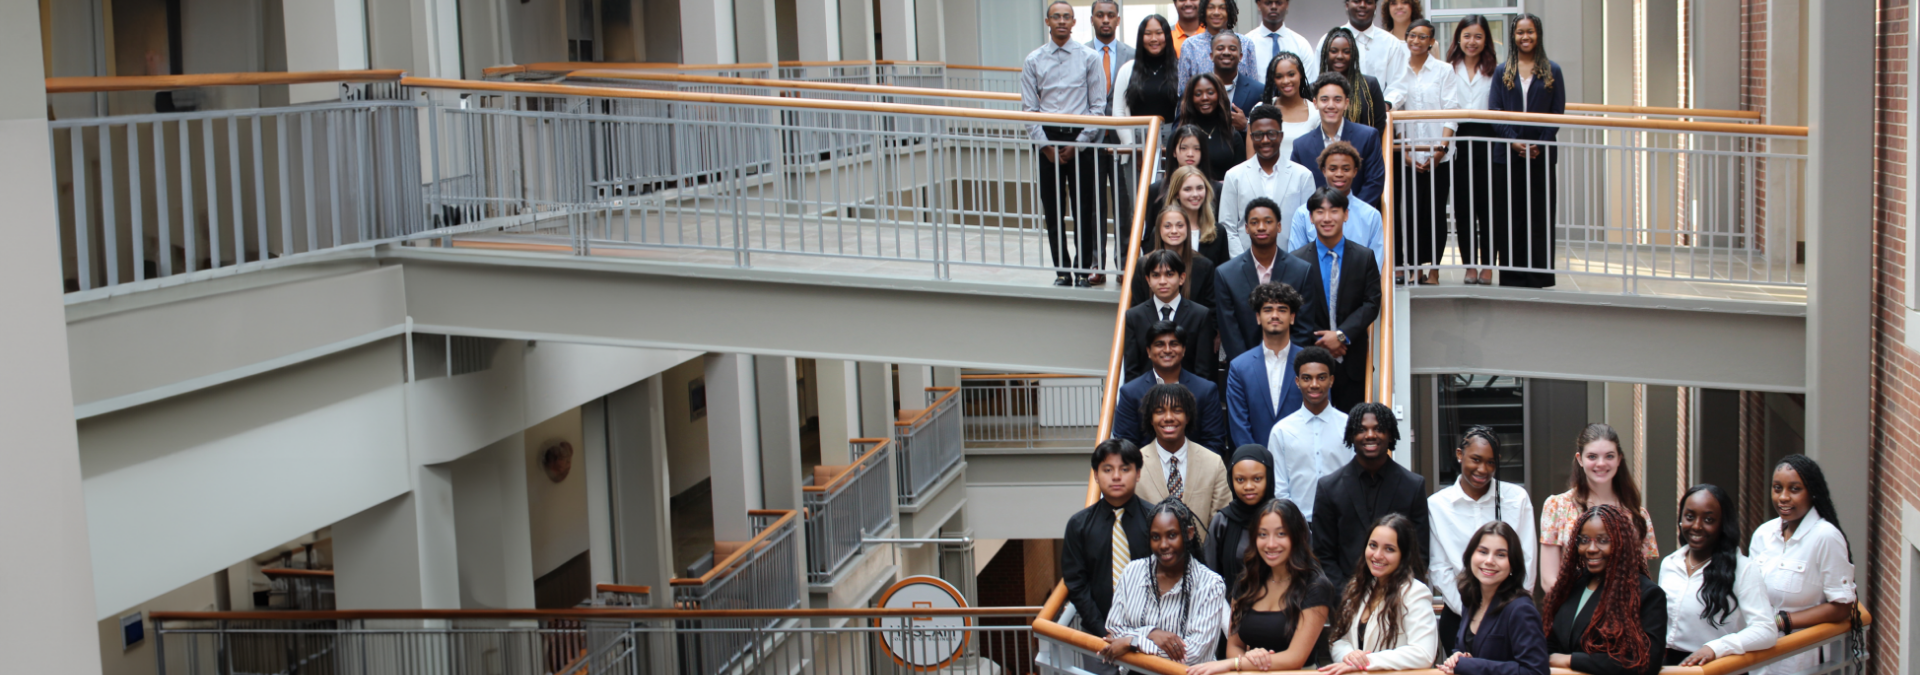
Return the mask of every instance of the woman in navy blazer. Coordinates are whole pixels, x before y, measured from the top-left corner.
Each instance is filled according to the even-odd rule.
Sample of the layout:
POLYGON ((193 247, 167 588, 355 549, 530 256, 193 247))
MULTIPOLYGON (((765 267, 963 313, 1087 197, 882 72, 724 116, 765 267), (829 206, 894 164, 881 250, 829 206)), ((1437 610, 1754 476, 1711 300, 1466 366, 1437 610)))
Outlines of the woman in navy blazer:
MULTIPOLYGON (((1543 143, 1556 141, 1558 126, 1494 124, 1495 133, 1509 141, 1508 152, 1494 154, 1494 176, 1507 176, 1506 195, 1495 194, 1494 249, 1495 265, 1552 270, 1555 232, 1552 219, 1557 201, 1557 148, 1543 143)), ((1564 115, 1566 102, 1566 85, 1559 66, 1548 59, 1541 41, 1544 29, 1538 16, 1523 13, 1511 23, 1508 60, 1496 69, 1489 91, 1489 110, 1564 115)), ((1544 288, 1556 284, 1552 272, 1500 272, 1499 285, 1544 288)))
POLYGON ((1471 616, 1462 620, 1455 642, 1456 650, 1439 666, 1439 670, 1450 675, 1545 675, 1549 672, 1547 643, 1541 616, 1524 587, 1527 565, 1523 543, 1514 529, 1503 521, 1493 520, 1476 530, 1463 557, 1458 583, 1464 608, 1476 608, 1471 616))

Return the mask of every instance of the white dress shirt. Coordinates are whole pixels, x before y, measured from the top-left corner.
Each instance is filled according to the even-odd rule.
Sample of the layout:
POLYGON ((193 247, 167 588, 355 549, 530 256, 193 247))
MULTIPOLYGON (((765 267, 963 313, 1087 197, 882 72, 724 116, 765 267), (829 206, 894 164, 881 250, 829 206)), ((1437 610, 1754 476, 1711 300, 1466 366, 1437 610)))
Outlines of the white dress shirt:
POLYGON ((1188 575, 1165 594, 1159 593, 1153 570, 1154 557, 1134 559, 1127 564, 1114 590, 1112 607, 1107 616, 1106 631, 1113 637, 1132 637, 1131 645, 1141 653, 1159 656, 1165 655, 1148 636, 1153 630, 1164 630, 1178 635, 1186 648, 1186 665, 1195 665, 1213 660, 1215 646, 1224 635, 1229 623, 1230 609, 1225 596, 1225 585, 1219 575, 1194 558, 1188 562, 1188 575), (1191 583, 1191 602, 1183 602, 1191 583), (1181 622, 1185 605, 1185 623, 1181 622))
POLYGON ((1669 649, 1691 653, 1705 646, 1712 648, 1717 658, 1771 648, 1779 636, 1772 618, 1775 612, 1759 572, 1746 556, 1738 556, 1733 591, 1738 607, 1723 624, 1715 625, 1700 616, 1705 606, 1699 595, 1705 580, 1705 567, 1688 574, 1688 549, 1685 545, 1664 558, 1660 567, 1658 581, 1668 600, 1667 641, 1669 649))
POLYGON ((1260 348, 1263 358, 1269 389, 1270 404, 1269 411, 1274 412, 1279 411, 1286 374, 1289 369, 1289 354, 1294 347, 1289 343, 1280 351, 1275 351, 1267 347, 1263 339, 1260 348))
POLYGON ((1401 607, 1393 608, 1382 603, 1370 616, 1354 616, 1346 634, 1330 644, 1330 655, 1335 662, 1340 662, 1351 652, 1360 649, 1368 649, 1369 672, 1432 668, 1439 647, 1436 615, 1432 608, 1432 594, 1430 588, 1416 579, 1410 579, 1401 591, 1401 607), (1399 635, 1391 645, 1379 639, 1385 632, 1382 619, 1383 613, 1392 610, 1402 611, 1399 635), (1364 617, 1369 626, 1364 646, 1357 643, 1357 626, 1364 617))
MULTIPOLYGON (((1775 611, 1797 612, 1827 602, 1851 603, 1857 600, 1854 566, 1850 559, 1846 539, 1838 528, 1825 520, 1816 512, 1809 512, 1797 527, 1792 539, 1783 539, 1782 520, 1777 518, 1766 522, 1754 532, 1749 549, 1753 566, 1760 575, 1775 611)), ((1777 663, 1763 670, 1769 673, 1796 673, 1809 669, 1816 661, 1817 654, 1811 651, 1777 663)))
POLYGON ((1277 31, 1270 30, 1262 24, 1245 35, 1253 43, 1256 65, 1263 88, 1267 83, 1264 79, 1272 60, 1277 52, 1275 48, 1276 39, 1269 36, 1277 36, 1278 51, 1292 52, 1300 58, 1304 68, 1302 84, 1310 83, 1318 77, 1318 50, 1299 33, 1284 25, 1277 31))
POLYGON ((1535 588, 1538 541, 1535 531, 1536 523, 1530 498, 1525 488, 1518 484, 1496 481, 1497 489, 1491 489, 1478 500, 1472 499, 1457 481, 1427 498, 1430 523, 1429 555, 1430 583, 1437 589, 1448 608, 1465 617, 1456 579, 1464 556, 1474 542, 1468 541, 1478 528, 1495 519, 1496 491, 1498 495, 1499 519, 1513 527, 1523 543, 1525 559, 1529 564, 1524 571, 1524 586, 1529 593, 1535 588))
POLYGON ((1155 306, 1155 314, 1156 320, 1164 320, 1171 321, 1171 318, 1163 319, 1159 317, 1165 316, 1169 317, 1176 316, 1183 296, 1176 294, 1171 302, 1162 302, 1156 296, 1152 300, 1155 306), (1171 311, 1162 312, 1163 309, 1171 311))
POLYGON ((1462 109, 1471 110, 1486 110, 1490 108, 1490 95, 1492 80, 1492 74, 1482 74, 1476 69, 1470 68, 1463 64, 1457 64, 1452 66, 1456 79, 1463 91, 1462 109))
MULTIPOLYGON (((1466 108, 1465 90, 1450 65, 1430 54, 1422 69, 1416 72, 1409 67, 1388 98, 1394 110, 1457 110, 1466 108)), ((1396 141, 1406 141, 1421 145, 1439 144, 1444 131, 1457 131, 1458 122, 1419 121, 1395 123, 1396 141)), ((1414 151, 1411 156, 1415 162, 1424 162, 1433 153, 1426 151, 1414 151)), ((1447 153, 1440 161, 1450 161, 1453 149, 1450 144, 1447 153)))
MULTIPOLYGON (((1382 28, 1376 20, 1366 31, 1357 30, 1351 23, 1341 26, 1354 33, 1361 73, 1375 78, 1383 89, 1383 93, 1389 101, 1394 100, 1393 86, 1403 77, 1411 57, 1405 43, 1382 28)), ((1315 49, 1316 58, 1325 42, 1324 35, 1315 49)), ((1362 87, 1363 83, 1352 83, 1356 87, 1362 87)))
POLYGON ((1305 203, 1315 189, 1311 171, 1289 159, 1290 153, 1280 155, 1271 173, 1262 168, 1257 155, 1229 169, 1222 182, 1218 222, 1228 233, 1229 256, 1237 256, 1247 251, 1250 245, 1244 230, 1245 206, 1255 198, 1266 197, 1275 201, 1282 210, 1274 216, 1284 224, 1284 218, 1305 203))
POLYGON ((1311 520, 1319 479, 1337 470, 1351 461, 1354 453, 1343 441, 1348 416, 1330 404, 1317 416, 1304 405, 1275 424, 1268 440, 1268 449, 1274 460, 1275 496, 1292 500, 1306 519, 1311 520))

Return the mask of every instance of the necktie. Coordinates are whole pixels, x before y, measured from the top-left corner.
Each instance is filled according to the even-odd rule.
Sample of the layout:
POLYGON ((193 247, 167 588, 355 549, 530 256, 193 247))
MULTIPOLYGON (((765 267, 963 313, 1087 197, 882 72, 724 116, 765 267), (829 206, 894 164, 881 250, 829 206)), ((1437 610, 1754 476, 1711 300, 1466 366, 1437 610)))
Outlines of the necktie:
POLYGON ((1172 319, 1173 310, 1171 307, 1163 306, 1160 308, 1161 320, 1164 321, 1171 321, 1172 319))
POLYGON ((1270 64, 1273 55, 1277 55, 1280 51, 1279 37, 1277 33, 1269 33, 1268 35, 1271 46, 1270 54, 1268 60, 1270 64))
POLYGON ((1337 290, 1338 281, 1340 277, 1340 259, 1336 252, 1330 249, 1327 253, 1331 268, 1331 278, 1326 280, 1327 302, 1329 317, 1329 329, 1337 327, 1338 323, 1336 310, 1337 290))
POLYGON ((1179 469, 1178 464, 1179 459, 1175 457, 1169 460, 1168 488, 1169 494, 1172 498, 1179 499, 1183 499, 1184 493, 1183 489, 1184 485, 1179 469))
POLYGON ((1103 71, 1106 75, 1106 87, 1107 93, 1111 94, 1112 88, 1112 81, 1111 50, 1111 46, 1103 46, 1102 51, 1102 59, 1103 71))
POLYGON ((1113 587, 1117 587, 1125 567, 1131 559, 1128 540, 1123 527, 1124 508, 1115 508, 1114 513, 1114 521, 1111 531, 1111 558, 1113 587))

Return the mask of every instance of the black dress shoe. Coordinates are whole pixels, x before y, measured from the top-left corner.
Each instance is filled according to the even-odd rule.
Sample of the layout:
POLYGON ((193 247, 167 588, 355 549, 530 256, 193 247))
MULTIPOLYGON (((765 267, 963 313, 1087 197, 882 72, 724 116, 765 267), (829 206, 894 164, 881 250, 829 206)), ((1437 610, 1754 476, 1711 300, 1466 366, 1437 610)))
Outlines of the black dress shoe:
POLYGON ((1052 284, 1057 287, 1065 287, 1073 285, 1071 277, 1063 275, 1057 277, 1052 284))
POLYGON ((1091 288, 1093 285, 1087 277, 1076 277, 1073 282, 1073 286, 1081 288, 1091 288))

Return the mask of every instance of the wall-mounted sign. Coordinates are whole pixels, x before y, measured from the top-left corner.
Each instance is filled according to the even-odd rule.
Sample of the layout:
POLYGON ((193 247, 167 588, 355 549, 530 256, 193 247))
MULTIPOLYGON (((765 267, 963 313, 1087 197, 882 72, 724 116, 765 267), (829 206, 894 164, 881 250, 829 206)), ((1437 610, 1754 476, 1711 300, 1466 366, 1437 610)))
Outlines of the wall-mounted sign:
MULTIPOLYGON (((884 629, 880 632, 882 649, 898 664, 914 671, 931 671, 946 668, 964 651, 971 634, 972 617, 954 616, 898 616, 872 618, 873 625, 884 629)), ((967 607, 965 600, 955 588, 942 579, 929 576, 911 576, 900 581, 882 593, 877 607, 907 609, 957 609, 967 607)))
POLYGON ((128 650, 144 641, 144 630, 143 613, 135 612, 120 619, 123 645, 123 650, 128 650))

